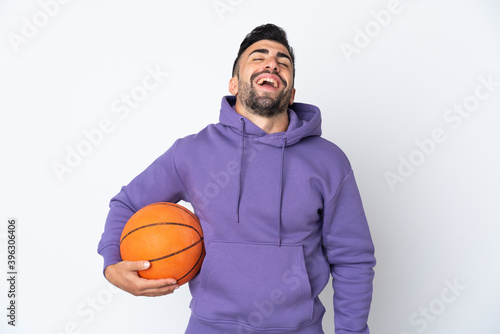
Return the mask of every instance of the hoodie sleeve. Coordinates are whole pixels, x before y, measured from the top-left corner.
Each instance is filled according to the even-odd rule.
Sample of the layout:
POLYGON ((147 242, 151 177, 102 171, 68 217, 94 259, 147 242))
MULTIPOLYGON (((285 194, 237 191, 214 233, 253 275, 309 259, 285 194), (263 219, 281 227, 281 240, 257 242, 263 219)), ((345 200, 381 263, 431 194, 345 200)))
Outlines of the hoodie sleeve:
POLYGON ((122 231, 125 224, 134 213, 143 207, 149 204, 159 202, 175 202, 185 199, 185 189, 178 175, 175 163, 175 152, 178 140, 172 147, 152 163, 149 167, 136 177, 126 186, 122 187, 121 191, 114 197, 110 201, 110 209, 105 224, 105 228, 98 246, 98 253, 102 255, 104 259, 104 269, 108 266, 122 261, 119 248, 119 243, 122 231))
POLYGON ((374 247, 363 208, 360 195, 351 169, 342 181, 333 198, 326 204, 324 209, 323 242, 327 255, 333 280, 334 296, 333 300, 335 317, 335 334, 369 334, 369 329, 367 323, 372 296, 372 283, 374 275, 373 267, 375 266, 374 247))

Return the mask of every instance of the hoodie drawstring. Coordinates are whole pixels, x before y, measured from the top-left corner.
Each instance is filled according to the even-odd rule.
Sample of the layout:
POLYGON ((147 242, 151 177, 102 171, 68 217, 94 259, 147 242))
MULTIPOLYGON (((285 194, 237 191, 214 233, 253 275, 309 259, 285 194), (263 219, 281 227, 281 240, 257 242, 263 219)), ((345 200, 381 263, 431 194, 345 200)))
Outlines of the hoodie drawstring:
POLYGON ((239 172, 238 193, 236 213, 237 215, 237 223, 241 222, 240 221, 240 203, 241 199, 242 183, 242 172, 244 156, 244 144, 245 126, 245 122, 243 117, 240 117, 240 121, 242 125, 241 134, 241 152, 240 163, 239 168, 240 168, 239 172))
POLYGON ((284 160, 285 148, 287 140, 286 136, 283 140, 282 151, 281 159, 280 178, 279 203, 279 207, 278 228, 278 247, 282 246, 281 245, 281 234, 282 212, 283 190, 283 182, 284 160))
MULTIPOLYGON (((279 184, 279 209, 278 216, 278 239, 277 246, 280 247, 281 245, 281 233, 282 217, 282 213, 284 174, 284 161, 285 149, 287 141, 286 136, 283 140, 281 151, 280 179, 279 184)), ((239 172, 238 191, 236 212, 237 218, 237 223, 240 223, 240 206, 242 190, 242 179, 244 156, 244 151, 245 129, 245 121, 243 117, 240 118, 241 126, 241 152, 239 168, 239 172)))

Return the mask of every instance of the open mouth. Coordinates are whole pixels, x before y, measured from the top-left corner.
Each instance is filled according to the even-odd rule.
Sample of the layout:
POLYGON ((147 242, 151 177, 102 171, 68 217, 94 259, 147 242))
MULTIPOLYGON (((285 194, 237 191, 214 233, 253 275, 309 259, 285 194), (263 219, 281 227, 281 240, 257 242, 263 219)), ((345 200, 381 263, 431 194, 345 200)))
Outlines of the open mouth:
POLYGON ((256 81, 256 82, 258 85, 263 86, 270 86, 274 88, 278 88, 279 86, 279 82, 273 78, 269 77, 263 77, 256 81))

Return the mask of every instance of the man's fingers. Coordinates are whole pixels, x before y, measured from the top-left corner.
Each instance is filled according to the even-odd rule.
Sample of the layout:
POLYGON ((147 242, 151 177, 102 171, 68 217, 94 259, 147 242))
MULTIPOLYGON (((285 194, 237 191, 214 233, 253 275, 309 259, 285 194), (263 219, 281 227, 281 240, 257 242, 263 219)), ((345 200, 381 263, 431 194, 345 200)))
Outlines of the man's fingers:
POLYGON ((179 287, 175 279, 171 278, 161 279, 147 279, 139 277, 137 281, 137 285, 136 286, 138 290, 138 294, 142 296, 160 296, 173 293, 173 291, 179 287))
POLYGON ((150 279, 140 278, 139 283, 143 288, 144 290, 149 289, 158 289, 166 287, 169 287, 177 284, 176 280, 172 278, 160 279, 150 279))
POLYGON ((173 293, 177 288, 178 290, 179 286, 175 284, 174 285, 170 285, 165 287, 153 289, 144 290, 142 294, 144 296, 149 296, 153 297, 167 295, 173 293))
POLYGON ((178 287, 177 282, 174 278, 156 279, 147 279, 140 276, 139 274, 141 270, 148 269, 152 264, 148 261, 123 261, 114 265, 110 265, 105 271, 105 274, 109 281, 118 287, 136 296, 159 296, 172 293, 178 287))
POLYGON ((173 291, 179 287, 177 284, 176 280, 171 278, 167 279, 162 279, 152 280, 141 278, 138 282, 140 289, 140 296, 160 296, 173 293, 173 291))

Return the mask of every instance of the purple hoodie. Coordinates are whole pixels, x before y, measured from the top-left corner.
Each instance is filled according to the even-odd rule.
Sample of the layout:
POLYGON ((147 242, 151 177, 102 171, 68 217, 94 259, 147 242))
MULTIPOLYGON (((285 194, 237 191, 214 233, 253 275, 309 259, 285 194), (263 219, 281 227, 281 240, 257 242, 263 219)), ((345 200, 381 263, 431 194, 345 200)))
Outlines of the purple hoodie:
POLYGON ((373 268, 375 264, 374 249, 359 193, 349 161, 338 147, 321 137, 321 116, 318 107, 295 102, 288 111, 290 123, 286 132, 268 134, 234 110, 235 96, 223 97, 219 123, 208 126, 197 134, 177 140, 174 145, 127 185, 111 200, 109 213, 98 251, 104 258, 104 267, 120 261, 119 238, 124 225, 133 213, 150 203, 187 201, 191 203, 204 231, 206 256, 200 272, 189 284, 192 297, 190 306, 192 313, 186 332, 191 334, 290 333, 313 334, 323 333, 321 322, 325 310, 318 297, 328 282, 330 272, 333 277, 335 324, 335 334, 369 334, 367 323, 372 293, 373 268))

